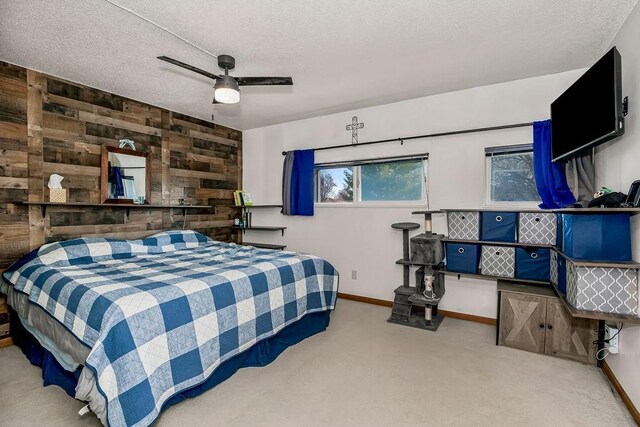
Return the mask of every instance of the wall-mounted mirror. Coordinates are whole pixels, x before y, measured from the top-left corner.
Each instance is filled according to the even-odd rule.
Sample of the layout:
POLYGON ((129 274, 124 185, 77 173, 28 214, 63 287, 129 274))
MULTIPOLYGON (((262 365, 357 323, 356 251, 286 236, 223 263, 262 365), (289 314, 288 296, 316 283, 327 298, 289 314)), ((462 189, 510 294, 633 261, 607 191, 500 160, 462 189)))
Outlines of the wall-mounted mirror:
POLYGON ((103 203, 125 203, 148 204, 150 197, 150 179, 151 169, 148 154, 127 149, 103 146, 101 164, 101 191, 103 203))

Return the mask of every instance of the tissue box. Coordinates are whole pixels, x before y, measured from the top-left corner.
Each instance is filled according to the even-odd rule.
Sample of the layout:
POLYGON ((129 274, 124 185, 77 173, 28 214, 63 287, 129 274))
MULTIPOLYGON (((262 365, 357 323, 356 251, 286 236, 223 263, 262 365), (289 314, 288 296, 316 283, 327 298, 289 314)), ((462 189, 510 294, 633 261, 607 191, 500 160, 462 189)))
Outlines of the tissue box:
POLYGON ((50 187, 49 192, 49 200, 50 202, 61 203, 66 203, 67 201, 67 189, 51 189, 50 187))

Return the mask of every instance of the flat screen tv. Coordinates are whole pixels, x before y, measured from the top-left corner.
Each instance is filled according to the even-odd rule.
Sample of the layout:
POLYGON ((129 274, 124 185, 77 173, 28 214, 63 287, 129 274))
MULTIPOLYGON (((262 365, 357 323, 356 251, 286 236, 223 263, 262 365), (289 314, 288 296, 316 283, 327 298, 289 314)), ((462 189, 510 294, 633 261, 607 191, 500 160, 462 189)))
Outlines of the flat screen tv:
POLYGON ((556 100, 551 105, 552 154, 554 161, 566 160, 579 155, 598 145, 624 134, 624 125, 622 92, 621 87, 621 57, 617 49, 613 47, 556 100))

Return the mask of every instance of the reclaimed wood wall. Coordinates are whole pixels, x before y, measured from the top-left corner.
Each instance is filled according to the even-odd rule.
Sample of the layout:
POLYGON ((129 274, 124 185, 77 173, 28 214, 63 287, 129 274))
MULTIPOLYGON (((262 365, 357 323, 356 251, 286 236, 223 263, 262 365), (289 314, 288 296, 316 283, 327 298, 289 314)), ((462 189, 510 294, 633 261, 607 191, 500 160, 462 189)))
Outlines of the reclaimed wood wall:
POLYGON ((197 119, 9 64, 0 62, 0 267, 8 265, 30 250, 46 242, 81 236, 140 238, 162 230, 184 227, 182 210, 160 209, 132 209, 128 218, 124 209, 51 206, 43 218, 40 207, 27 207, 16 202, 48 200, 48 178, 53 173, 61 174, 71 202, 100 202, 100 161, 102 145, 117 146, 120 138, 134 139, 137 150, 149 153, 152 167, 151 204, 176 204, 183 200, 188 204, 211 205, 216 209, 188 211, 185 228, 194 229, 221 241, 238 241, 239 235, 230 228, 237 211, 233 206, 233 191, 241 187, 242 135, 239 131, 197 119))

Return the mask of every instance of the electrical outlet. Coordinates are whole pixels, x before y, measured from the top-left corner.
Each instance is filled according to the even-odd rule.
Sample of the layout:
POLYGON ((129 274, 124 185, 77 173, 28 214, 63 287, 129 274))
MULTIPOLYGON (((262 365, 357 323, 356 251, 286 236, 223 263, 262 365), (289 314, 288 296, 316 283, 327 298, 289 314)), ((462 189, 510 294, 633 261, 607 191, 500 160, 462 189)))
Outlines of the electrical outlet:
POLYGON ((605 328, 605 339, 609 340, 608 349, 609 353, 613 354, 617 354, 619 351, 619 334, 618 336, 619 329, 616 327, 606 325, 605 328))
POLYGON ((357 278, 357 270, 352 270, 352 272, 351 276, 353 280, 356 280, 357 278))

